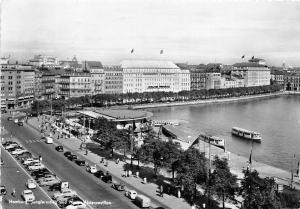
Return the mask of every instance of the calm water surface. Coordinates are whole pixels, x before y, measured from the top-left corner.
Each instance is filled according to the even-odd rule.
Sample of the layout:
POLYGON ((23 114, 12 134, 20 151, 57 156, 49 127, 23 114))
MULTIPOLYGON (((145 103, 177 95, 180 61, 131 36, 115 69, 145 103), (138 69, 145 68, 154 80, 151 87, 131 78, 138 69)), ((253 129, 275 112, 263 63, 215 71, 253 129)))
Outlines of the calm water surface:
POLYGON ((284 96, 239 102, 226 103, 220 104, 205 104, 189 106, 165 107, 153 108, 147 109, 154 113, 153 119, 162 120, 179 120, 181 125, 195 133, 200 132, 205 132, 213 135, 220 136, 226 139, 226 146, 228 151, 248 157, 250 152, 250 142, 246 140, 232 136, 230 131, 233 126, 237 126, 247 129, 256 131, 262 134, 263 139, 261 144, 254 144, 253 151, 253 159, 277 167, 287 170, 291 169, 293 161, 296 163, 293 159, 294 154, 296 154, 296 158, 300 160, 300 96, 297 95, 293 96, 284 96))

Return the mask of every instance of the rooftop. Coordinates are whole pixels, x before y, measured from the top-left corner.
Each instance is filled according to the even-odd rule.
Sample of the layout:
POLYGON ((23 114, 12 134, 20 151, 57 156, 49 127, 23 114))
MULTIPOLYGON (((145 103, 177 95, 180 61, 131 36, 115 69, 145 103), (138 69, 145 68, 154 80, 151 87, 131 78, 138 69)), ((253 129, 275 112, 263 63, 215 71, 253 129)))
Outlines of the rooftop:
POLYGON ((241 63, 236 63, 232 66, 237 67, 262 67, 266 68, 269 66, 265 65, 262 65, 255 62, 245 62, 241 63))
POLYGON ((130 68, 128 69, 135 68, 146 68, 163 69, 180 69, 179 67, 172 62, 171 61, 155 60, 125 60, 121 62, 121 66, 124 70, 124 68, 130 68))
POLYGON ((85 115, 89 117, 96 118, 103 117, 109 120, 118 121, 116 122, 126 121, 130 121, 142 119, 145 119, 153 116, 154 115, 150 112, 137 110, 119 109, 109 109, 97 108, 94 110, 90 110, 78 111, 78 113, 85 115))
POLYGON ((84 66, 87 65, 88 68, 97 69, 103 69, 103 66, 101 62, 99 61, 86 61, 82 62, 83 67, 84 66))

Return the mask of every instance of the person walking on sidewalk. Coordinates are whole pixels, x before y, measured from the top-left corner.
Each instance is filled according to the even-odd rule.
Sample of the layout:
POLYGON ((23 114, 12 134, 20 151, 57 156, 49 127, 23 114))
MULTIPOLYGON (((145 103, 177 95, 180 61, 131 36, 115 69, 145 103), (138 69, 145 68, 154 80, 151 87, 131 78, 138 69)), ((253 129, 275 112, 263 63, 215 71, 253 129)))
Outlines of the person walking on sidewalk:
POLYGON ((16 191, 14 187, 11 194, 14 198, 15 196, 16 191))
POLYGON ((163 197, 163 187, 164 186, 160 185, 160 196, 163 197))

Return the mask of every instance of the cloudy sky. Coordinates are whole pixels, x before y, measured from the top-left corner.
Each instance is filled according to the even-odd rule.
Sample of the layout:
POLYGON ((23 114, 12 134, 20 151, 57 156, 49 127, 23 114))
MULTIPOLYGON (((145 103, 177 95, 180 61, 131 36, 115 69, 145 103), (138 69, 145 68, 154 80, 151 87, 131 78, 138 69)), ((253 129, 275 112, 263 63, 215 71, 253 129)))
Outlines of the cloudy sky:
POLYGON ((56 55, 62 60, 71 59, 75 54, 78 60, 99 60, 106 64, 117 64, 123 59, 145 58, 171 60, 175 62, 187 62, 193 64, 199 63, 218 62, 229 64, 240 62, 243 54, 248 58, 253 56, 265 58, 270 65, 281 65, 283 61, 292 66, 300 66, 300 2, 290 1, 211 1, 187 0, 2 0, 1 10, 1 56, 10 54, 17 59, 28 59, 35 54, 56 55), (135 49, 134 53, 130 54, 131 48, 135 49), (161 49, 165 50, 163 54, 159 53, 161 49))

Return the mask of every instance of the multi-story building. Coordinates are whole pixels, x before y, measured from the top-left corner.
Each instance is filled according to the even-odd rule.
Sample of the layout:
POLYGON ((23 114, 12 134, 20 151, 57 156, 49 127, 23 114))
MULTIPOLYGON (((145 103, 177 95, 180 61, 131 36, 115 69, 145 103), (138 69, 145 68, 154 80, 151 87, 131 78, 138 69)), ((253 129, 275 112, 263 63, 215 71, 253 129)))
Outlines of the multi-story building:
POLYGON ((241 63, 237 63, 233 65, 234 67, 231 73, 233 75, 242 76, 244 79, 244 86, 246 87, 257 86, 270 85, 270 78, 271 80, 270 70, 263 59, 254 58, 254 59, 249 60, 248 64, 247 62, 241 63))
POLYGON ((121 62, 121 67, 123 70, 123 93, 131 93, 154 92, 158 92, 162 91, 169 92, 178 92, 184 90, 190 90, 190 86, 189 71, 187 70, 182 71, 178 66, 173 63, 169 61, 153 60, 125 60, 121 62))
POLYGON ((28 107, 32 103, 34 99, 35 75, 35 70, 29 65, 11 65, 7 64, 5 65, 1 65, 1 109, 14 109, 20 107, 28 107))
POLYGON ((202 69, 200 69, 194 68, 190 70, 190 89, 193 90, 198 90, 205 89, 206 87, 206 73, 204 68, 202 69))
POLYGON ((123 93, 123 72, 121 66, 117 65, 113 65, 107 66, 109 65, 105 66, 104 67, 105 80, 104 83, 104 93, 107 94, 118 94, 123 93))
POLYGON ((244 79, 239 79, 229 78, 221 77, 221 87, 219 88, 235 88, 244 87, 244 79))
POLYGON ((220 89, 221 87, 221 73, 217 72, 212 72, 210 73, 206 73, 206 84, 205 88, 208 89, 220 89))
POLYGON ((51 56, 39 55, 35 55, 34 58, 29 60, 29 64, 35 66, 39 67, 43 66, 48 67, 59 66, 59 59, 57 57, 51 56))
POLYGON ((61 97, 66 99, 74 97, 79 97, 87 95, 91 95, 91 76, 89 73, 81 72, 74 72, 70 73, 66 73, 60 76, 59 81, 58 80, 59 85, 60 93, 59 91, 60 97, 61 97))
POLYGON ((284 76, 284 89, 288 91, 300 91, 300 74, 296 73, 290 73, 285 75, 284 76))
POLYGON ((94 95, 98 94, 102 94, 104 93, 104 89, 105 75, 103 66, 101 62, 97 61, 84 61, 82 64, 84 71, 86 71, 90 73, 91 75, 91 94, 94 95))
POLYGON ((273 82, 282 86, 284 86, 284 75, 288 74, 287 73, 286 71, 280 70, 274 70, 272 71, 271 72, 271 79, 273 82))

